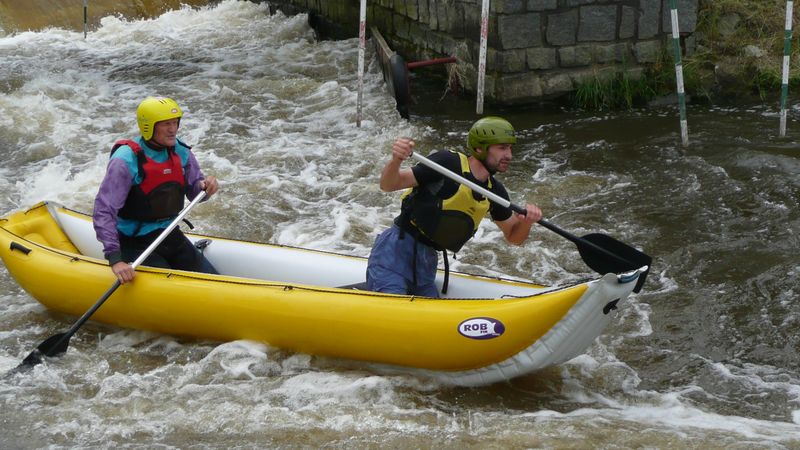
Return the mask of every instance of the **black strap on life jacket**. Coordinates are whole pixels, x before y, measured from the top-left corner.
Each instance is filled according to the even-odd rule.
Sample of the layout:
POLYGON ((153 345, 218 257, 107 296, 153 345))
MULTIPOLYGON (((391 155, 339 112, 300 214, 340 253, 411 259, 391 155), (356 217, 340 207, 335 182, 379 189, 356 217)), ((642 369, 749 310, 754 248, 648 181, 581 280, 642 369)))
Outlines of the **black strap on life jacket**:
MULTIPOLYGON (((417 290, 418 284, 416 268, 417 268, 417 259, 418 255, 417 246, 420 242, 416 234, 411 236, 414 240, 413 251, 413 256, 411 264, 412 274, 412 284, 407 286, 406 295, 415 295, 417 290)), ((444 263, 444 278, 441 293, 446 294, 448 290, 449 282, 449 276, 450 272, 449 267, 449 261, 446 248, 440 251, 442 252, 444 263)), ((405 230, 401 228, 399 239, 404 239, 406 234, 405 230)))
POLYGON ((417 268, 417 258, 418 254, 417 249, 418 241, 414 237, 413 250, 413 254, 411 267, 412 269, 412 285, 407 287, 407 295, 416 295, 418 284, 416 268, 417 268))
POLYGON ((442 287, 442 294, 446 294, 448 289, 449 283, 449 262, 447 253, 447 249, 441 251, 443 255, 445 272, 444 279, 442 287))
MULTIPOLYGON (((412 266, 412 272, 413 286, 407 287, 407 295, 413 295, 416 293, 417 283, 416 264, 417 258, 417 244, 421 243, 442 252, 444 261, 445 274, 441 293, 446 295, 449 284, 449 261, 447 255, 447 249, 441 247, 421 233, 411 222, 412 203, 414 198, 419 193, 418 188, 405 197, 401 205, 401 212, 394 222, 400 229, 399 239, 404 239, 406 234, 411 235, 414 240, 414 246, 412 266)), ((444 183, 440 182, 429 188, 433 195, 442 188, 444 183)))

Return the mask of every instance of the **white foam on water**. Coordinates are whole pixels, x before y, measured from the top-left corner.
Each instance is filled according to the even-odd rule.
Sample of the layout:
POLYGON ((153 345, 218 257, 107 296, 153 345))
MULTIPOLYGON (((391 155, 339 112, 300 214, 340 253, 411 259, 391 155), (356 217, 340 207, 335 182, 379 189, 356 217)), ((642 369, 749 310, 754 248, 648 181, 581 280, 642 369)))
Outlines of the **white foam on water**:
MULTIPOLYGON (((800 437, 800 432, 794 424, 752 419, 744 417, 719 415, 688 406, 677 400, 664 396, 660 405, 644 406, 629 406, 611 409, 581 408, 565 414, 549 410, 523 414, 522 417, 552 421, 563 424, 580 420, 591 426, 600 426, 604 423, 613 422, 617 423, 621 422, 644 432, 676 435, 691 441, 704 440, 713 441, 719 436, 737 443, 743 440, 751 440, 762 445, 796 442, 800 437)), ((621 433, 621 437, 628 433, 621 433)))
POLYGON ((32 205, 42 200, 51 200, 67 204, 71 203, 77 200, 83 203, 92 201, 97 191, 97 180, 102 178, 104 174, 104 169, 98 166, 92 166, 82 171, 72 174, 64 168, 71 165, 65 158, 58 157, 49 160, 40 167, 35 173, 23 180, 15 183, 16 190, 20 193, 18 201, 21 205, 32 205))

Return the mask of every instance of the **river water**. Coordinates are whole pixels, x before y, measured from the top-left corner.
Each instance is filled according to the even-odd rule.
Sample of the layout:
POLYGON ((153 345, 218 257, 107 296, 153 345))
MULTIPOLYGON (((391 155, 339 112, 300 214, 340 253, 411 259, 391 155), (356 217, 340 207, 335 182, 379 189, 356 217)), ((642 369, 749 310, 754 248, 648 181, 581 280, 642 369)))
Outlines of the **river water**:
MULTIPOLYGON (((480 388, 449 388, 418 377, 376 374, 361 364, 290 353, 255 342, 202 342, 88 323, 77 332, 65 357, 49 361, 26 374, 0 377, 0 448, 705 448, 800 448, 800 257, 799 109, 790 110, 788 139, 779 139, 777 108, 770 106, 689 107, 690 146, 681 147, 676 108, 669 107, 620 113, 590 113, 553 109, 486 110, 509 118, 521 134, 510 172, 502 176, 515 202, 537 202, 551 221, 577 234, 602 232, 642 248, 655 259, 646 288, 620 311, 616 321, 583 355, 564 364, 513 381, 480 388)), ((265 5, 226 0, 210 8, 178 10, 148 19, 104 18, 84 41, 82 30, 53 29, 0 36, 0 208, 4 214, 46 199, 89 212, 114 140, 137 135, 133 111, 142 97, 155 94, 175 97, 185 111, 180 135, 194 147, 204 171, 221 179, 221 193, 190 213, 199 232, 367 256, 373 239, 398 211, 398 195, 382 193, 376 184, 393 138, 411 135, 423 151, 461 148, 474 117, 474 100, 442 97, 443 87, 417 81, 411 121, 402 120, 392 106, 371 50, 368 55, 362 127, 355 127, 357 40, 317 41, 304 16, 269 15, 265 5)), ((571 243, 540 227, 522 247, 509 247, 488 220, 452 264, 458 270, 511 276, 555 284, 592 276, 571 243)), ((0 265, 0 373, 9 371, 46 337, 69 328, 76 318, 49 312, 25 293, 0 265)))

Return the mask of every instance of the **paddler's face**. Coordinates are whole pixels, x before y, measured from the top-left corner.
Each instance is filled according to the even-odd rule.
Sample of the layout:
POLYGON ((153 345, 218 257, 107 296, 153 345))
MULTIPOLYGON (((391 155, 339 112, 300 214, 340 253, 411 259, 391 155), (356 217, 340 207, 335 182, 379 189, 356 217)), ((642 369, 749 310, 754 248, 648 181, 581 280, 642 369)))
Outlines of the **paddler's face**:
POLYGON ((177 118, 158 122, 154 126, 153 136, 151 140, 157 144, 166 147, 171 147, 175 146, 177 133, 179 126, 180 119, 177 118))
POLYGON ((489 146, 487 156, 485 162, 485 166, 493 173, 497 172, 502 173, 508 170, 512 156, 512 144, 494 144, 489 146))

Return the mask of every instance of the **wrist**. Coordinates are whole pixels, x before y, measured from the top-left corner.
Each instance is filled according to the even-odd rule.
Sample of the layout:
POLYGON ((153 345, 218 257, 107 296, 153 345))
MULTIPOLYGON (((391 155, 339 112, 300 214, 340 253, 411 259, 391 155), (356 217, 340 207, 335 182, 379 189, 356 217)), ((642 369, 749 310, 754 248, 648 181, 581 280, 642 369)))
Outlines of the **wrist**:
POLYGON ((117 263, 123 261, 122 258, 121 251, 114 251, 107 253, 105 256, 109 263, 109 266, 112 266, 117 263))

